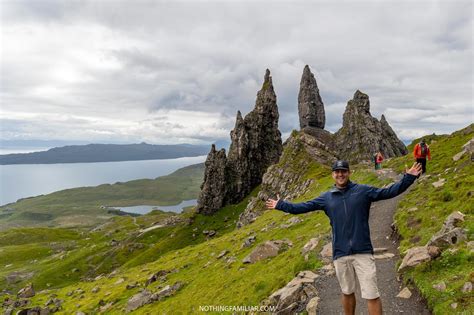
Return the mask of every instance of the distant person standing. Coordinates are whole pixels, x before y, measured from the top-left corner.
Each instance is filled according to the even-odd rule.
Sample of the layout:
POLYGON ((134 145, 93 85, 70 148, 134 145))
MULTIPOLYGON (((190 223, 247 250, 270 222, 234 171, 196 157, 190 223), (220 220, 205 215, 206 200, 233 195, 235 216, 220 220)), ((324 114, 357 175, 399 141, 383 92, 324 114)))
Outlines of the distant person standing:
POLYGON ((426 144, 424 139, 421 139, 421 141, 415 145, 413 153, 417 163, 420 163, 422 167, 422 174, 427 172, 426 171, 426 159, 431 160, 431 154, 429 146, 426 144))
POLYGON ((384 159, 384 158, 381 152, 377 152, 377 154, 375 156, 375 169, 377 170, 381 170, 382 168, 382 162, 384 159))

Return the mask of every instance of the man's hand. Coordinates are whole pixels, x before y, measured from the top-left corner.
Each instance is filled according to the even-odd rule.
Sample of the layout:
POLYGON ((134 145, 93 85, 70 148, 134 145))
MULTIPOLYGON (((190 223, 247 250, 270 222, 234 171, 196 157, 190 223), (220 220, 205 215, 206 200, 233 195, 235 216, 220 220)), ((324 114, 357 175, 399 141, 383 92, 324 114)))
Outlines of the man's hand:
POLYGON ((272 199, 268 199, 266 202, 266 205, 267 209, 275 209, 276 205, 280 199, 280 197, 278 193, 277 195, 277 200, 272 199))
POLYGON ((416 161, 410 169, 406 169, 406 173, 409 174, 416 176, 417 176, 421 173, 422 169, 422 167, 420 163, 416 163, 416 161))

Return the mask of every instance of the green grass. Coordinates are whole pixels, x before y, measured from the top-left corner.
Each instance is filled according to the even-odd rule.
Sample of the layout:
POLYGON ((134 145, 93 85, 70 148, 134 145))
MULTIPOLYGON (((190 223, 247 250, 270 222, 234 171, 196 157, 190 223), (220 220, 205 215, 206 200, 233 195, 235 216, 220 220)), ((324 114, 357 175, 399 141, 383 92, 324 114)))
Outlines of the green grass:
MULTIPOLYGON (((464 129, 449 135, 436 136, 432 135, 424 137, 430 147, 432 154, 432 161, 428 161, 427 168, 427 176, 421 178, 399 204, 395 218, 395 222, 402 239, 400 245, 400 251, 403 255, 410 247, 426 245, 432 235, 440 230, 447 216, 455 211, 459 211, 466 215, 461 227, 465 229, 469 241, 474 240, 474 211, 473 207, 474 165, 470 160, 470 156, 466 153, 457 163, 451 158, 461 150, 463 145, 474 137, 474 125, 470 125, 464 129), (445 185, 436 189, 432 184, 441 179, 446 179, 445 185)), ((474 313, 474 295, 470 293, 462 293, 461 288, 466 281, 474 281, 474 275, 472 267, 474 263, 474 254, 466 248, 466 242, 461 242, 452 248, 453 252, 445 251, 440 258, 430 263, 421 265, 405 272, 404 278, 415 283, 435 314, 458 313, 456 312, 474 313), (447 292, 439 292, 432 287, 443 280, 447 285, 447 292), (458 303, 458 307, 454 310, 449 306, 453 303, 458 303)), ((413 156, 407 156, 390 160, 386 165, 400 170, 413 163, 413 156)), ((416 139, 409 147, 411 151, 419 139, 416 139)))
MULTIPOLYGON (((261 215, 251 224, 236 229, 235 224, 250 198, 257 195, 261 187, 257 188, 240 204, 225 206, 212 216, 197 214, 190 210, 181 215, 182 221, 176 225, 159 228, 143 233, 139 231, 169 218, 173 214, 156 211, 138 218, 114 217, 94 231, 82 229, 55 229, 56 234, 48 235, 46 228, 34 235, 35 229, 26 229, 19 233, 7 231, 0 234, 0 259, 10 259, 13 265, 0 273, 1 279, 11 271, 35 272, 33 278, 7 287, 13 292, 30 280, 39 289, 50 289, 35 296, 31 305, 42 305, 54 294, 64 301, 62 313, 79 312, 98 313, 100 303, 113 303, 106 313, 122 314, 129 298, 137 293, 150 275, 160 270, 174 270, 163 282, 157 281, 148 287, 155 292, 165 285, 180 281, 185 284, 175 295, 138 309, 135 313, 186 313, 197 312, 200 305, 258 305, 273 292, 286 284, 301 270, 316 270, 323 266, 316 253, 329 241, 329 221, 322 211, 299 215, 303 221, 288 228, 280 226, 293 216, 276 210, 265 210, 261 201, 257 206, 261 215), (252 264, 243 264, 242 260, 260 243, 277 239, 288 239, 294 244, 275 257, 252 264), (313 237, 322 238, 315 253, 311 253, 306 261, 301 254, 301 248, 313 237), (247 249, 241 245, 249 235, 256 235, 256 242, 247 249), (216 235, 208 240, 202 230, 216 230, 216 235), (128 291, 124 286, 138 281, 142 286, 128 291), (230 251, 225 257, 218 259, 217 255, 224 250, 230 251), (86 292, 82 294, 69 294, 79 288, 86 292), (90 293, 93 287, 101 288, 97 294, 90 293), (226 257, 236 257, 233 263, 226 262, 226 257), (111 246, 112 239, 118 241, 119 245, 111 246), (117 270, 115 275, 107 276, 112 270, 117 270), (101 274, 105 276, 97 280, 92 279, 101 274), (65 253, 63 259, 59 258, 60 253, 65 253), (126 280, 121 283, 116 282, 121 278, 126 280)), ((473 136, 472 132, 462 131, 451 136, 432 136, 437 141, 431 144, 434 160, 427 166, 431 177, 417 182, 400 203, 395 219, 402 238, 400 249, 402 253, 412 246, 423 245, 441 226, 446 216, 456 209, 467 215, 462 226, 467 229, 469 240, 473 239, 472 201, 473 173, 472 164, 465 156, 455 164, 447 158, 460 151, 460 147, 473 136), (446 177, 446 184, 440 188, 434 188, 432 182, 446 177), (407 211, 417 206, 417 211, 407 211)), ((406 272, 403 278, 417 285, 435 314, 455 313, 461 310, 472 311, 472 294, 462 293, 460 289, 467 280, 473 281, 473 255, 462 242, 451 252, 445 251, 441 257, 429 264, 423 264, 406 272), (442 294, 431 287, 442 280, 446 282, 448 289, 442 294), (458 309, 453 311, 449 305, 454 302, 458 303, 458 309)), ((292 152, 285 150, 277 167, 288 167, 291 172, 301 175, 300 180, 314 179, 307 192, 292 200, 296 202, 311 199, 330 188, 333 183, 329 168, 314 162, 302 147, 298 147, 292 152)), ((351 178, 355 182, 381 187, 389 183, 390 179, 381 179, 367 166, 360 165, 353 168, 351 178)), ((401 171, 411 157, 402 157, 389 160, 385 166, 401 171)))
MULTIPOLYGON (((84 234, 84 242, 89 242, 90 246, 76 246, 64 260, 53 262, 32 281, 39 287, 45 289, 46 281, 50 281, 50 291, 38 295, 33 298, 33 305, 43 305, 52 292, 65 301, 63 305, 65 313, 73 311, 97 312, 100 300, 114 303, 107 313, 120 314, 131 296, 137 293, 139 289, 125 290, 126 284, 137 281, 143 284, 150 274, 162 269, 178 271, 167 275, 165 283, 154 282, 149 289, 156 291, 162 286, 180 281, 186 284, 174 296, 138 309, 136 313, 186 313, 198 311, 199 305, 258 305, 273 292, 283 286, 302 270, 316 270, 324 265, 316 255, 329 240, 329 221, 322 211, 299 215, 303 221, 288 228, 280 226, 293 216, 279 211, 263 209, 262 202, 258 206, 262 214, 256 221, 239 229, 234 228, 239 216, 245 209, 250 198, 258 194, 260 187, 257 187, 247 198, 238 204, 224 207, 211 217, 189 211, 182 215, 185 221, 175 226, 155 229, 143 234, 137 232, 165 218, 167 214, 158 211, 146 216, 136 218, 137 227, 130 217, 117 217, 102 227, 100 231, 84 234), (254 264, 243 264, 242 260, 260 243, 277 239, 289 239, 293 244, 277 256, 254 264), (307 262, 301 254, 302 247, 313 237, 320 237, 321 240, 315 253, 311 253, 307 262), (116 267, 118 271, 117 275, 93 281, 79 280, 112 271, 116 267), (247 249, 241 245, 249 235, 256 235, 257 241, 247 249), (83 299, 75 293, 71 298, 66 294, 79 288, 85 291, 83 299), (216 235, 208 240, 202 230, 216 230, 216 235), (112 250, 108 244, 112 238, 118 240, 121 245, 112 250), (143 248, 129 252, 130 245, 142 244, 143 248), (229 250, 228 254, 219 260, 215 257, 223 250, 229 250), (226 263, 225 257, 235 256, 235 263, 226 263), (95 295, 90 292, 94 286, 101 290, 95 295), (115 284, 119 278, 124 278, 126 282, 115 284), (95 273, 90 271, 91 265, 96 268, 95 273), (80 270, 75 273, 70 271, 75 268, 80 270), (56 275, 51 274, 56 269, 56 275)), ((313 198, 332 186, 333 181, 328 167, 314 162, 303 149, 295 153, 285 152, 279 166, 283 167, 288 162, 298 163, 305 167, 296 167, 291 171, 302 174, 301 180, 314 179, 306 194, 295 198, 295 202, 313 198)), ((357 182, 381 186, 387 182, 378 179, 371 170, 361 167, 354 169, 352 179, 357 182)))

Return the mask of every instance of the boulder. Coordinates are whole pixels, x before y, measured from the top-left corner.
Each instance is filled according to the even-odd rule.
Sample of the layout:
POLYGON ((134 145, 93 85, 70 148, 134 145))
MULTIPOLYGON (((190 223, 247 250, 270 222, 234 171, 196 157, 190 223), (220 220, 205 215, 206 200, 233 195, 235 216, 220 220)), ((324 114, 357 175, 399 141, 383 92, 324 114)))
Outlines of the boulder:
POLYGON ((328 262, 332 261, 332 254, 333 250, 332 248, 332 244, 333 243, 329 242, 323 247, 320 253, 320 255, 323 260, 323 261, 328 262))
POLYGON ((437 181, 432 183, 432 185, 436 188, 442 187, 445 183, 447 181, 443 178, 441 178, 437 181))
POLYGON ((473 160, 474 150, 474 137, 467 142, 467 143, 463 145, 462 151, 453 156, 453 161, 457 161, 465 154, 469 154, 471 157, 471 161, 473 160))
POLYGON ((15 314, 37 315, 46 315, 51 314, 51 312, 49 308, 42 308, 38 306, 36 306, 34 307, 20 310, 15 314))
POLYGON ((35 296, 35 291, 32 283, 31 283, 26 286, 18 291, 17 296, 20 298, 29 298, 35 296))
POLYGON ((177 281, 174 285, 170 286, 171 285, 167 285, 162 289, 158 292, 153 294, 152 297, 152 301, 159 301, 163 299, 172 295, 181 288, 182 288, 183 284, 184 283, 177 281))
POLYGON ((404 269, 408 267, 412 267, 424 262, 427 262, 439 256, 441 252, 439 248, 434 246, 422 246, 418 247, 410 248, 407 253, 403 259, 398 271, 402 271, 404 269))
POLYGON ((143 290, 130 298, 127 303, 126 309, 127 313, 135 310, 142 306, 152 302, 152 294, 151 292, 147 290, 143 290))
POLYGON ((462 290, 463 293, 467 293, 472 291, 472 282, 468 281, 469 282, 464 283, 462 290))
POLYGON ((303 220, 296 216, 292 216, 291 218, 287 220, 285 224, 280 225, 280 228, 288 228, 296 224, 303 222, 303 220))
POLYGON ((447 291, 446 290, 446 285, 444 281, 441 281, 441 282, 432 286, 435 289, 441 292, 447 291))
POLYGON ((264 305, 271 306, 276 306, 274 314, 290 314, 304 311, 309 303, 309 308, 312 312, 317 305, 317 300, 313 300, 317 295, 317 291, 315 285, 315 280, 319 276, 311 271, 302 271, 284 287, 275 292, 268 298, 264 301, 264 305))
POLYGON ((122 283, 126 280, 124 278, 120 278, 113 284, 117 285, 122 283))
POLYGON ((404 287, 399 293, 396 297, 405 299, 409 299, 412 295, 411 291, 407 288, 409 287, 404 287))
POLYGON ((145 283, 145 286, 147 286, 152 283, 156 281, 161 278, 165 277, 171 271, 167 270, 164 270, 164 269, 156 272, 149 277, 145 283))
POLYGON ((315 296, 310 300, 306 306, 306 310, 308 314, 309 315, 317 315, 317 310, 319 302, 319 297, 315 296))
POLYGON ((256 236, 254 235, 250 236, 244 241, 244 242, 241 247, 242 248, 250 247, 256 240, 256 236))
POLYGON ((226 255, 226 254, 230 252, 226 249, 224 249, 224 250, 220 252, 218 256, 215 258, 219 259, 226 255))
POLYGON ((452 229, 458 226, 458 224, 464 221, 464 219, 465 215, 459 211, 454 211, 456 212, 451 213, 446 219, 443 225, 443 230, 452 229))
POLYGON ((139 286, 140 285, 136 282, 134 283, 130 283, 126 285, 126 289, 129 290, 130 290, 139 286))
POLYGON ((458 243, 459 242, 467 239, 467 238, 463 229, 461 228, 454 228, 454 229, 444 232, 439 232, 432 236, 432 237, 427 244, 427 246, 435 246, 444 249, 448 247, 458 243))
POLYGON ((259 245, 247 256, 243 259, 242 263, 254 263, 261 260, 268 258, 277 256, 280 252, 285 250, 287 247, 291 247, 293 245, 290 241, 286 240, 277 240, 273 241, 267 241, 264 243, 259 245))
POLYGON ((428 241, 427 246, 435 246, 444 249, 457 243, 463 240, 467 239, 466 235, 463 229, 458 227, 459 223, 464 222, 464 214, 458 211, 455 211, 448 216, 443 224, 442 228, 428 241))
POLYGON ((311 238, 303 247, 301 251, 302 255, 306 255, 308 252, 313 251, 314 251, 319 243, 319 238, 311 238))

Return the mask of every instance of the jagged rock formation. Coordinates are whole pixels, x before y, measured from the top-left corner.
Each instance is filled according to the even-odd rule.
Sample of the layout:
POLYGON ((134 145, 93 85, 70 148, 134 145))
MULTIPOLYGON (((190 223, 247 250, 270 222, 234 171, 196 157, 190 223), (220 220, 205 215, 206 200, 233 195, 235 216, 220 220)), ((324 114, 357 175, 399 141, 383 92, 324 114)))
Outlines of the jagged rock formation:
POLYGON ((201 190, 198 201, 199 213, 212 214, 217 209, 221 208, 224 204, 227 189, 226 188, 226 176, 225 171, 227 159, 225 153, 225 149, 218 150, 217 152, 214 144, 213 144, 205 162, 205 171, 203 184, 201 186, 201 190))
POLYGON ((324 105, 320 96, 318 87, 315 78, 308 65, 306 65, 304 69, 300 84, 300 89, 298 97, 298 107, 300 124, 300 128, 311 127, 322 129, 325 127, 325 114, 324 105))
POLYGON ((256 187, 261 183, 263 175, 269 166, 277 162, 283 149, 280 131, 278 129, 278 122, 279 116, 276 98, 269 69, 265 74, 263 86, 257 95, 255 108, 243 118, 239 110, 237 114, 235 127, 231 132, 231 143, 228 156, 225 156, 225 149, 216 153, 214 145, 206 161, 206 168, 204 181, 202 185, 197 207, 198 213, 211 214, 227 204, 238 203, 256 187))
MULTIPOLYGON (((349 101, 343 119, 343 126, 336 134, 332 134, 324 129, 325 119, 324 105, 321 99, 315 78, 309 67, 305 66, 301 80, 298 106, 301 132, 294 132, 285 143, 285 152, 280 160, 279 164, 270 166, 264 175, 259 193, 256 198, 252 198, 237 222, 237 227, 241 227, 254 221, 264 210, 264 200, 275 197, 275 191, 287 199, 291 199, 305 192, 313 182, 310 178, 304 181, 303 177, 312 159, 323 165, 331 165, 335 159, 346 159, 352 162, 357 162, 370 159, 376 151, 380 151, 386 157, 400 156, 407 153, 406 147, 397 137, 382 114, 381 122, 371 116, 369 99, 367 95, 359 91, 355 92, 354 99, 349 101)), ((232 134, 233 140, 239 138, 234 134, 232 134)), ((236 126, 241 124, 238 119, 236 126)))
POLYGON ((341 129, 334 134, 335 142, 335 146, 338 152, 339 158, 345 159, 354 162, 371 159, 374 153, 380 151, 387 158, 407 154, 408 152, 405 146, 397 137, 384 117, 379 121, 370 115, 370 103, 368 95, 357 90, 354 95, 353 99, 348 102, 346 109, 343 115, 343 125, 341 129))
MULTIPOLYGON (((213 146, 206 162, 205 176, 198 202, 197 209, 199 213, 211 214, 226 205, 240 202, 257 186, 263 182, 259 196, 250 201, 246 209, 241 215, 237 224, 238 227, 249 223, 259 216, 262 201, 272 196, 271 192, 277 191, 289 198, 296 197, 310 186, 311 180, 301 181, 300 175, 308 166, 308 161, 303 160, 298 162, 293 159, 288 159, 289 164, 269 167, 277 162, 282 152, 281 134, 278 129, 278 110, 270 72, 267 69, 262 88, 258 93, 254 110, 243 118, 239 110, 237 114, 235 126, 231 133, 231 144, 227 158, 224 150, 217 152, 213 146), (297 164, 296 168, 291 165, 297 164)), ((354 162, 371 159, 374 153, 380 151, 386 157, 400 156, 407 153, 406 147, 397 137, 382 114, 381 122, 371 116, 369 97, 360 91, 356 92, 353 99, 349 101, 344 115, 342 128, 334 135, 323 129, 325 125, 325 114, 324 107, 315 78, 309 67, 305 66, 301 79, 298 105, 300 124, 302 132, 293 134, 285 145, 295 154, 299 154, 303 148, 311 159, 328 166, 336 159, 344 159, 354 162)))

